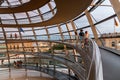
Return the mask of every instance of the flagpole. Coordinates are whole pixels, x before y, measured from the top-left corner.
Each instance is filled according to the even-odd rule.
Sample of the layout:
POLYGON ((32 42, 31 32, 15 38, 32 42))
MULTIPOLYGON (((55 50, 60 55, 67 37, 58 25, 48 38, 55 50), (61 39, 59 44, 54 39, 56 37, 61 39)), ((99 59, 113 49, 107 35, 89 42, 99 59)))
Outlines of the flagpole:
POLYGON ((114 38, 115 42, 115 48, 117 51, 117 46, 116 35, 116 30, 115 29, 116 25, 116 21, 114 17, 114 36, 115 40, 114 38))
MULTIPOLYGON (((118 27, 119 25, 115 17, 114 19, 114 31, 115 37, 117 36, 116 33, 115 27, 118 27)), ((115 38, 115 49, 117 49, 117 39, 115 38)))
POLYGON ((114 17, 114 19, 114 35, 115 33, 116 21, 114 17))
POLYGON ((115 30, 115 24, 114 27, 114 35, 116 31, 115 30))

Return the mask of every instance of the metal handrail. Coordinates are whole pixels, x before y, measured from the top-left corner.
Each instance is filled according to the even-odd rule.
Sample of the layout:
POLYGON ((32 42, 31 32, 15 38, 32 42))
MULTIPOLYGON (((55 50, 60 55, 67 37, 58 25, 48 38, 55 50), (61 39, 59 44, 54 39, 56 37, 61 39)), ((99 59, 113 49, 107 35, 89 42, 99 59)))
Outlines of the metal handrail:
POLYGON ((96 41, 90 40, 92 43, 93 47, 93 51, 91 63, 88 76, 87 79, 88 80, 93 80, 93 79, 90 79, 90 75, 93 74, 93 72, 91 70, 95 69, 94 70, 94 75, 91 77, 94 77, 94 79, 95 80, 103 80, 103 76, 102 65, 102 61, 100 52, 98 46, 95 42, 96 41))
POLYGON ((83 60, 85 69, 86 70, 85 75, 85 80, 103 80, 103 76, 102 65, 102 61, 100 52, 98 47, 96 43, 94 43, 96 42, 90 39, 88 43, 88 45, 84 45, 84 46, 85 47, 80 49, 80 47, 78 44, 78 49, 77 49, 81 56, 83 60))
POLYGON ((71 62, 70 64, 69 63, 66 64, 66 65, 69 64, 69 65, 69 67, 73 69, 78 76, 80 80, 103 80, 102 64, 102 62, 100 52, 98 47, 96 43, 94 42, 96 41, 90 40, 89 39, 89 44, 88 46, 84 46, 84 48, 81 48, 80 45, 73 44, 75 45, 66 42, 62 43, 64 42, 57 42, 55 43, 59 43, 67 45, 72 45, 70 46, 75 48, 73 49, 76 49, 80 54, 84 62, 84 65, 83 66, 85 70, 83 70, 83 68, 79 64, 75 62, 75 63, 70 61, 70 60, 60 57, 55 56, 51 57, 50 56, 52 55, 44 54, 40 54, 38 55, 42 57, 52 58, 56 60, 62 61, 61 60, 61 59, 66 61, 69 62, 71 62), (76 67, 72 66, 74 64, 75 66, 76 64, 76 67), (79 68, 79 70, 77 69, 76 71, 76 68, 79 68), (73 64, 71 66, 71 64, 71 63, 73 64), (84 74, 85 72, 85 76, 84 74))

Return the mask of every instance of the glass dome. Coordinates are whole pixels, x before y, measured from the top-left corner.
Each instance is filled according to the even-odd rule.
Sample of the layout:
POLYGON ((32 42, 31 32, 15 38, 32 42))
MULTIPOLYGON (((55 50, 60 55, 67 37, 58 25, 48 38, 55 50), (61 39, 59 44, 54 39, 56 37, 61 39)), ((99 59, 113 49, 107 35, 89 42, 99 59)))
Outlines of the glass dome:
MULTIPOLYGON (((27 52, 33 55, 34 54, 38 52, 51 52, 51 47, 53 47, 56 43, 53 42, 55 41, 59 41, 63 42, 67 40, 75 40, 76 38, 76 33, 75 35, 76 32, 78 37, 81 29, 83 29, 83 31, 88 31, 91 39, 95 39, 94 34, 91 28, 93 24, 96 29, 99 38, 104 34, 115 33, 119 33, 120 27, 119 19, 114 9, 110 0, 91 0, 92 2, 86 7, 84 5, 84 9, 79 10, 79 8, 75 8, 69 7, 73 5, 70 5, 66 4, 67 6, 68 7, 63 6, 63 4, 59 3, 59 4, 57 4, 57 0, 49 0, 46 4, 41 7, 35 9, 30 11, 21 12, 13 13, 2 13, 4 12, 0 11, 0 59, 1 60, 0 65, 2 65, 2 61, 3 59, 5 64, 12 63, 13 63, 14 59, 18 58, 21 59, 25 57, 28 58, 32 56, 26 55, 28 56, 23 55, 28 53, 27 52), (62 12, 59 14, 59 8, 60 4, 61 4, 62 7, 64 7, 73 13, 62 12), (92 20, 92 24, 90 22, 87 14, 88 12, 92 20), (57 14, 58 15, 63 16, 58 18, 57 14), (81 11, 80 14, 76 12, 81 11), (76 9, 75 11, 71 11, 71 10, 76 9), (21 55, 21 52, 25 54, 21 55), (116 24, 118 24, 117 27, 116 26, 115 28, 116 24), (47 23, 51 22, 50 23, 50 24, 47 23), (64 16, 67 15, 69 16, 64 16)), ((0 10, 4 8, 12 8, 19 7, 33 0, 0 0, 1 1, 0 10)), ((66 1, 64 4, 66 3, 68 2, 66 1)), ((85 0, 88 1, 90 1, 89 0, 85 0)))
MULTIPOLYGON (((1 47, 1 51, 4 52, 8 51, 10 50, 8 44, 11 44, 11 38, 12 40, 12 44, 18 42, 22 39, 27 41, 27 39, 34 40, 56 40, 69 39, 70 37, 74 39, 74 34, 75 36, 74 29, 75 31, 76 29, 78 33, 80 29, 83 29, 84 31, 88 30, 92 38, 93 36, 93 35, 90 25, 86 16, 84 12, 73 19, 72 20, 72 22, 71 21, 67 21, 67 22, 54 25, 45 26, 27 27, 28 26, 24 27, 16 27, 6 27, 5 25, 15 24, 16 24, 19 26, 19 24, 28 24, 35 23, 43 22, 47 20, 49 20, 53 17, 54 17, 57 12, 56 8, 56 4, 54 0, 50 0, 50 2, 39 8, 31 11, 25 12, 20 13, 0 14, 1 22, 0 32, 0 36, 1 42, 0 40, 1 47), (75 29, 73 27, 72 23, 73 21, 74 25, 75 25, 75 29), (16 40, 15 34, 17 34, 17 38, 16 40), (6 24, 4 25, 2 24, 6 24)), ((100 35, 106 33, 110 33, 114 32, 114 20, 115 18, 118 23, 119 21, 109 0, 94 0, 91 4, 87 9, 89 11, 92 18, 93 22, 96 27, 99 36, 100 35), (102 10, 102 14, 101 12, 102 10)), ((8 6, 21 5, 25 3, 30 1, 28 0, 5 0, 1 5, 1 9, 4 5, 8 6)), ((116 32, 118 32, 120 27, 115 27, 116 32)), ((36 45, 32 45, 31 47, 36 47, 36 45)), ((23 48, 22 45, 21 48, 23 48)), ((35 41, 34 44, 36 43, 35 41)))

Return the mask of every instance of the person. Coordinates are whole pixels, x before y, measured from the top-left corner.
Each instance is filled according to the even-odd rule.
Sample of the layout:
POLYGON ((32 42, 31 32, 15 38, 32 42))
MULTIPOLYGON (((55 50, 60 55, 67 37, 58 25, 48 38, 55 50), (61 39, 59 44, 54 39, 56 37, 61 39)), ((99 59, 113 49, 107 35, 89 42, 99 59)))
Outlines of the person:
POLYGON ((23 63, 21 59, 19 62, 19 67, 22 68, 22 63, 23 63))
POLYGON ((15 39, 17 39, 17 34, 15 32, 14 37, 15 35, 15 39))
POLYGON ((78 42, 78 38, 77 34, 78 34, 76 30, 75 33, 76 45, 78 42))
POLYGON ((81 44, 83 41, 84 37, 84 33, 82 29, 81 28, 79 35, 81 44))
POLYGON ((75 31, 75 38, 77 41, 77 31, 75 31))
POLYGON ((10 37, 12 40, 12 34, 11 32, 10 37))
POLYGON ((2 66, 4 63, 4 59, 2 59, 1 62, 2 66))
POLYGON ((14 64, 14 68, 16 68, 17 67, 16 62, 15 60, 13 66, 14 64))
POLYGON ((36 68, 38 68, 38 62, 36 62, 36 68))
POLYGON ((85 31, 84 38, 85 42, 84 40, 84 45, 88 45, 89 34, 88 31, 85 31))

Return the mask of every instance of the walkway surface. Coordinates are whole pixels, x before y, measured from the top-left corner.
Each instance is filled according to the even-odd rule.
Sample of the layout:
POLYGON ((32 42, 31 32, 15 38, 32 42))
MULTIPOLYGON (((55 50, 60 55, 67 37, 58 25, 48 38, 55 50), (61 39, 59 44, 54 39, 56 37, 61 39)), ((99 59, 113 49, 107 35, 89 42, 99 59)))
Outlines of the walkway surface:
POLYGON ((40 67, 42 68, 38 67, 37 69, 36 66, 27 66, 27 69, 34 70, 38 71, 43 72, 50 75, 51 76, 52 76, 58 79, 59 80, 76 80, 78 79, 73 76, 69 76, 68 74, 58 71, 54 71, 53 69, 45 68, 40 67))
POLYGON ((28 70, 26 71, 23 69, 12 69, 10 73, 8 70, 4 70, 0 71, 0 80, 57 80, 55 78, 49 75, 42 72, 32 70, 28 70))
POLYGON ((103 63, 102 61, 103 65, 103 74, 104 80, 120 80, 120 56, 117 55, 111 52, 101 49, 100 50, 102 57, 102 59, 103 63))

